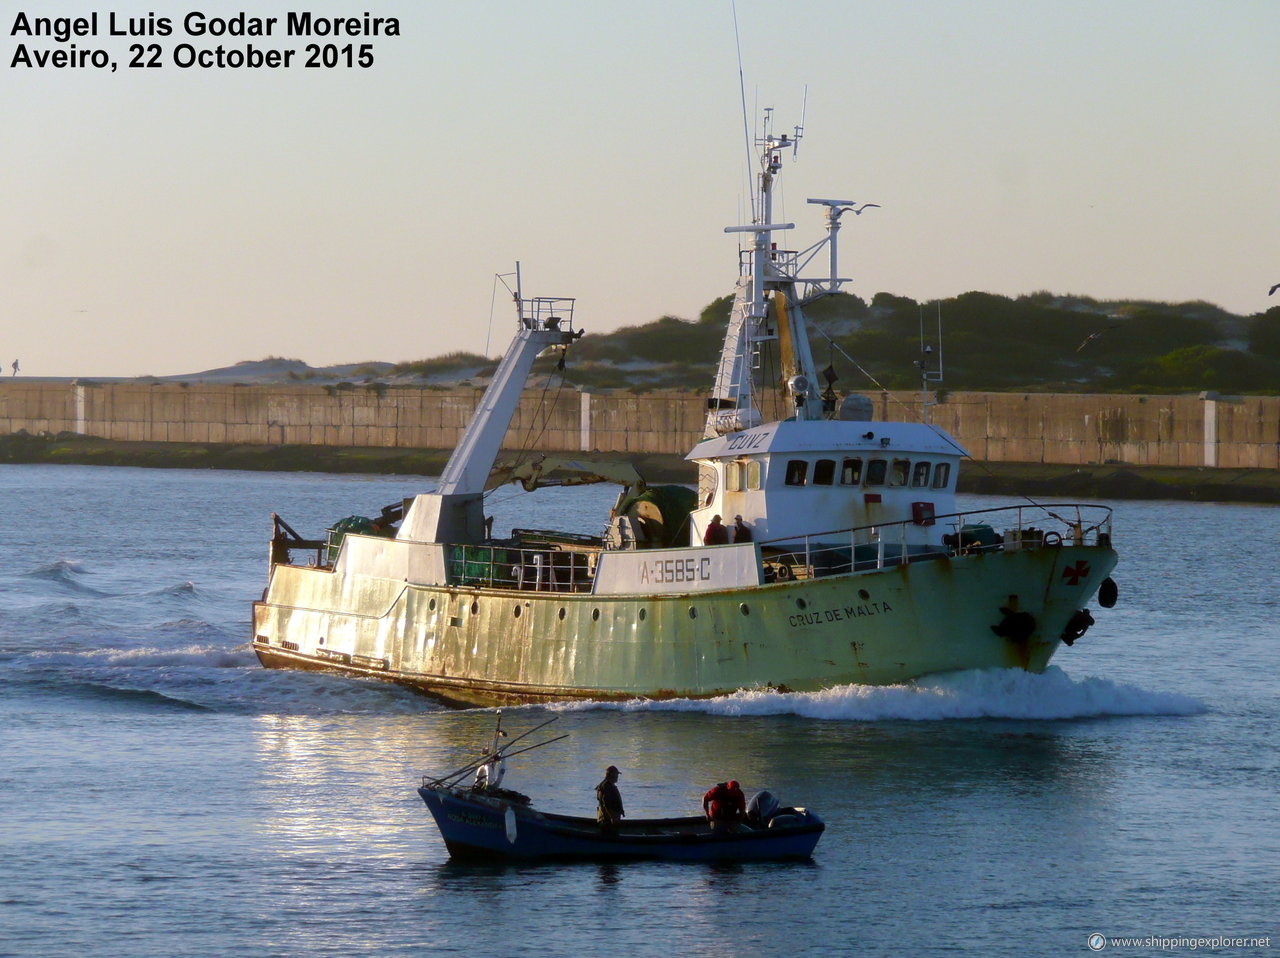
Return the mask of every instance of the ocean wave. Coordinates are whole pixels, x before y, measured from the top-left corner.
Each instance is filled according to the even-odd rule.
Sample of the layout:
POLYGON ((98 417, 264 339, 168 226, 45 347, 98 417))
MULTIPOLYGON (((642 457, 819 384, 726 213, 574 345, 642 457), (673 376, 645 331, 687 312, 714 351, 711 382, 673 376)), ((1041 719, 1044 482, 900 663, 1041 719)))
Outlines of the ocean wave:
POLYGON ((180 583, 135 594, 139 598, 143 598, 169 596, 180 597, 195 596, 199 593, 193 581, 186 581, 180 583))
POLYGON ((143 647, 133 649, 103 648, 73 650, 31 651, 28 656, 32 662, 44 666, 90 667, 105 666, 136 668, 239 668, 252 664, 255 660, 248 644, 231 649, 192 645, 180 648, 166 649, 143 647))
POLYGON ((26 580, 38 580, 87 594, 101 595, 104 594, 81 581, 84 576, 93 574, 79 561, 63 559, 42 565, 19 575, 26 580))
POLYGON ((280 670, 255 669, 247 673, 235 689, 224 689, 225 696, 220 709, 265 715, 415 715, 427 712, 450 711, 446 707, 406 688, 376 679, 358 679, 321 673, 280 670))
POLYGON ((598 709, 704 712, 708 714, 730 716, 792 715, 809 718, 850 721, 928 721, 988 718, 1049 720, 1149 715, 1181 716, 1205 713, 1209 708, 1196 699, 1176 693, 1151 691, 1101 678, 1074 679, 1055 666, 1038 675, 1019 670, 985 669, 944 674, 888 686, 846 685, 809 693, 780 692, 772 689, 745 690, 713 699, 635 700, 619 703, 568 703, 550 707, 567 711, 598 709))
POLYGON ((41 621, 74 621, 88 618, 89 614, 83 606, 75 602, 63 602, 42 605, 31 611, 38 615, 41 621))
MULTIPOLYGON (((186 638, 191 642, 197 641, 201 644, 221 644, 226 642, 231 636, 226 629, 200 619, 184 618, 162 622, 152 627, 152 631, 168 635, 176 635, 186 638)), ((248 643, 239 643, 246 650, 252 649, 248 643)), ((244 630, 236 630, 242 635, 244 630)))
POLYGON ((22 574, 27 577, 54 578, 62 578, 82 575, 87 573, 83 563, 77 560, 60 559, 39 566, 22 574))
POLYGON ((124 687, 101 681, 80 680, 73 683, 63 683, 62 692, 73 691, 83 697, 140 706, 149 709, 159 706, 169 709, 184 711, 209 711, 208 706, 160 690, 144 688, 124 687))
POLYGON ((35 650, 13 655, 6 663, 10 680, 51 695, 117 701, 129 705, 162 705, 233 714, 264 715, 410 715, 445 709, 415 692, 387 682, 289 670, 260 669, 249 642, 230 648, 193 645, 168 650, 153 647, 35 650))

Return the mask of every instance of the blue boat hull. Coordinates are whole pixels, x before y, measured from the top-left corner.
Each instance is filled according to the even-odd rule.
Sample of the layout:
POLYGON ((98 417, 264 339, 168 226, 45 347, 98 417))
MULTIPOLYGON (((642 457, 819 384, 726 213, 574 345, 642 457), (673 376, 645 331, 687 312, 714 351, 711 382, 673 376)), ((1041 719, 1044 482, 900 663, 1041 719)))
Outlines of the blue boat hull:
POLYGON ((818 816, 807 811, 775 820, 768 828, 713 832, 701 817, 625 821, 615 833, 604 832, 594 820, 543 813, 522 802, 463 788, 423 787, 417 790, 433 815, 452 858, 539 860, 544 859, 658 859, 688 861, 748 861, 810 858, 826 826, 818 816))

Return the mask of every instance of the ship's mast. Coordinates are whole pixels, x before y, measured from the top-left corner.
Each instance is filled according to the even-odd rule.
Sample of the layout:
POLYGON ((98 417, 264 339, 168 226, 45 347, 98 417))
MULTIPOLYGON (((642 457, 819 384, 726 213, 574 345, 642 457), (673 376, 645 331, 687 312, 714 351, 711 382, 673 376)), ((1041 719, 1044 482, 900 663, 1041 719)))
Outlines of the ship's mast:
MULTIPOLYGON (((749 428, 761 422, 753 373, 753 360, 765 343, 778 340, 783 385, 799 419, 817 419, 823 415, 798 287, 796 253, 778 249, 773 233, 795 228, 793 223, 773 223, 773 192, 782 168, 784 151, 790 149, 794 158, 804 128, 798 124, 791 135, 772 131, 772 108, 766 108, 762 133, 755 140, 759 164, 753 221, 750 225, 725 228, 728 233, 751 233, 751 246, 741 254, 738 285, 708 411, 706 435, 711 436, 749 428)), ((830 240, 838 228, 838 216, 828 216, 830 240)), ((832 285, 837 283, 833 266, 832 285)))

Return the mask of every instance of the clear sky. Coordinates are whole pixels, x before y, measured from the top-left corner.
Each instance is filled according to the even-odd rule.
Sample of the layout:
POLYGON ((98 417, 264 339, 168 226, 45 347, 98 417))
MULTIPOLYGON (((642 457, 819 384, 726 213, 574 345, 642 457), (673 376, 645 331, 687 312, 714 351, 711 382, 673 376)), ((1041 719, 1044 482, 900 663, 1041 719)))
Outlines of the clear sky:
MULTIPOLYGON (((32 376, 169 376, 278 355, 318 364, 419 359, 459 350, 500 354, 514 328, 508 299, 493 305, 494 277, 521 261, 526 295, 578 296, 577 321, 591 333, 669 316, 693 318, 736 280, 736 237, 722 230, 742 220, 747 174, 732 0, 492 0, 482 3, 419 0, 0 1, 2 141, 0 363, 32 376), (308 38, 284 35, 289 10, 323 15, 399 17, 399 37, 340 38, 340 45, 372 43, 372 68, 304 69, 308 38), (181 43, 206 49, 296 49, 289 69, 182 69, 172 61, 181 43), (99 36, 57 40, 12 34, 18 17, 82 16, 98 12, 99 36), (272 37, 188 37, 184 17, 280 17, 272 37), (107 50, 120 69, 12 67, 20 43, 29 51, 107 50), (108 37, 109 13, 122 22, 152 12, 173 22, 172 36, 108 37), (162 68, 128 69, 132 43, 161 45, 162 68)), ((806 137, 784 177, 780 218, 797 222, 797 247, 820 238, 820 217, 806 196, 880 203, 842 231, 843 272, 865 299, 882 290, 923 300, 977 289, 1010 295, 1045 290, 1104 298, 1202 299, 1247 316, 1278 304, 1266 291, 1280 280, 1280 5, 1276 0, 736 0, 749 111, 772 105, 779 128, 797 124, 807 83, 806 137)))

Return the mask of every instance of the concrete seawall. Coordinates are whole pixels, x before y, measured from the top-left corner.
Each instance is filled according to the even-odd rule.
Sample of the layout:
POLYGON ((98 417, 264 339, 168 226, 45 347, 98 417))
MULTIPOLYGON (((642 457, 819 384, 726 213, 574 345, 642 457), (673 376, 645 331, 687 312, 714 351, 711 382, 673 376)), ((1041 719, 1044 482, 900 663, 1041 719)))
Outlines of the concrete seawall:
MULTIPOLYGON (((103 383, 14 379, 0 382, 0 435, 68 433, 117 441, 453 449, 479 400, 482 391, 375 385, 233 385, 119 382, 103 383)), ((930 408, 930 417, 978 460, 1082 465, 1090 463, 1280 469, 1280 397, 1152 396, 956 392, 930 408)), ((642 454, 683 454, 702 436, 704 396, 687 392, 585 392, 554 388, 528 390, 504 443, 507 448, 642 454)), ((904 393, 871 393, 878 420, 919 420, 920 395, 904 393)))

